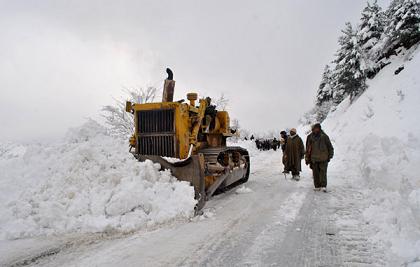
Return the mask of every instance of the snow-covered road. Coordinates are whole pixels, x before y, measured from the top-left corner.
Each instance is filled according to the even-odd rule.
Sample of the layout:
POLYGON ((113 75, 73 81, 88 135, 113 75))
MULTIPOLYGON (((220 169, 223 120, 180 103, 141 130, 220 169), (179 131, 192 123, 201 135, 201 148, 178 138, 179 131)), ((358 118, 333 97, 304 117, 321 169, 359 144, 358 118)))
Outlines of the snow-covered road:
POLYGON ((309 170, 305 169, 301 182, 285 180, 281 172, 280 160, 281 152, 270 151, 253 158, 251 178, 245 186, 251 190, 234 190, 215 197, 206 204, 204 215, 193 218, 190 222, 179 221, 151 230, 137 232, 129 235, 111 234, 74 236, 56 238, 17 241, 0 243, 0 265, 32 266, 305 266, 384 265, 385 261, 381 246, 370 243, 368 238, 374 229, 361 220, 360 211, 363 204, 363 193, 357 188, 340 185, 334 186, 334 177, 338 173, 330 173, 331 192, 326 193, 312 191, 312 182, 309 170))

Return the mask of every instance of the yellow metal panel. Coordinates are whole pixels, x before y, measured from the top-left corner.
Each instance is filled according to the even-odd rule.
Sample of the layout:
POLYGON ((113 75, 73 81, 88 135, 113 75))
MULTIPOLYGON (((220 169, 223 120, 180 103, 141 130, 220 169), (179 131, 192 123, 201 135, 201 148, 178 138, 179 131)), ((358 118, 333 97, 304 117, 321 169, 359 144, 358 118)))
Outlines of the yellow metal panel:
POLYGON ((230 126, 230 120, 229 115, 227 111, 218 111, 217 113, 217 117, 219 121, 220 124, 219 133, 231 133, 229 132, 230 126))
POLYGON ((182 104, 176 110, 175 114, 176 136, 177 141, 179 145, 179 156, 182 160, 183 159, 187 158, 189 151, 189 138, 190 134, 189 115, 188 105, 186 104, 182 104))
POLYGON ((132 108, 134 111, 143 110, 147 110, 166 109, 172 108, 176 109, 177 108, 181 105, 183 105, 183 104, 176 102, 160 102, 158 103, 152 103, 138 104, 134 104, 133 103, 132 108))

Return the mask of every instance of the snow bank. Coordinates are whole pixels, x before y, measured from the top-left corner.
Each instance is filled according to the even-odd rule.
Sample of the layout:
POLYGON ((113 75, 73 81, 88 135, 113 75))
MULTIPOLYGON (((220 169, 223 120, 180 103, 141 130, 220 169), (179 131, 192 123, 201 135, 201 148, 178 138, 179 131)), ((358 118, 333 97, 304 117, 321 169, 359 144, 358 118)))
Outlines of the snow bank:
POLYGON ((62 141, 52 144, 31 144, 26 146, 10 144, 0 145, 0 239, 9 239, 41 235, 74 232, 96 232, 114 230, 129 231, 166 222, 175 218, 188 217, 192 216, 196 202, 194 198, 194 189, 187 183, 176 180, 168 171, 159 171, 159 165, 151 162, 137 162, 128 151, 128 147, 125 140, 116 140, 108 134, 106 129, 94 121, 89 121, 79 128, 70 130, 62 141))
POLYGON ((418 168, 420 164, 420 125, 419 121, 420 107, 420 54, 411 54, 403 55, 393 59, 393 63, 383 69, 373 80, 369 81, 369 89, 351 105, 347 100, 340 104, 335 112, 330 114, 322 125, 335 144, 336 156, 331 165, 331 171, 345 174, 340 182, 360 183, 367 188, 368 192, 365 197, 370 203, 370 207, 363 212, 367 223, 371 223, 378 227, 378 232, 375 238, 383 243, 389 244, 393 253, 401 257, 403 261, 409 262, 420 256, 420 172, 418 168), (404 68, 397 76, 394 71, 403 66, 404 68))

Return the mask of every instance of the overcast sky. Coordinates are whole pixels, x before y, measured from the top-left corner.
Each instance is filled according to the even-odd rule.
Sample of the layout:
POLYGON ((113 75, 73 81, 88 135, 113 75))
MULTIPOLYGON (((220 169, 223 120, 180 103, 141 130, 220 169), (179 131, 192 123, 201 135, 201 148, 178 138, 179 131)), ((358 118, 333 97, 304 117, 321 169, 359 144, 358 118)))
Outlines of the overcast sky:
MULTIPOLYGON (((176 82, 176 99, 182 99, 188 91, 195 91, 217 98, 223 92, 230 100, 228 108, 232 117, 239 119, 241 126, 257 132, 295 126, 303 113, 312 107, 316 90, 324 67, 332 58, 337 46, 337 38, 346 21, 357 22, 366 0, 313 0, 218 1, 138 1, 66 1, 62 0, 36 1, 0 0, 0 141, 55 138, 65 133, 68 128, 80 125, 89 117, 97 118, 102 106, 112 103, 112 97, 122 97, 122 87, 146 86, 153 85, 161 89, 166 67, 172 67, 176 82)), ((384 0, 379 3, 385 7, 389 1, 384 0)))

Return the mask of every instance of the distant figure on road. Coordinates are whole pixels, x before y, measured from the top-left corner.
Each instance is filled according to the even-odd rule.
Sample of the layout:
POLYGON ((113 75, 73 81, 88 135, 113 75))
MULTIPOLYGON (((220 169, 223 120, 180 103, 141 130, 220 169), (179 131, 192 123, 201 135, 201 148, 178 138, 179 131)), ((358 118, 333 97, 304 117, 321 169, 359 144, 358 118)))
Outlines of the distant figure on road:
POLYGON ((298 181, 300 180, 301 162, 304 157, 305 153, 304 147, 302 139, 298 136, 295 128, 290 129, 290 135, 287 139, 287 142, 285 148, 284 155, 284 159, 286 163, 285 166, 285 172, 288 173, 291 171, 292 175, 292 179, 298 181))
POLYGON ((288 137, 286 131, 281 131, 280 134, 280 143, 282 151, 284 152, 286 147, 287 139, 288 137))
POLYGON ((277 151, 279 141, 274 137, 272 141, 271 148, 275 151, 277 151))
POLYGON ((315 191, 321 191, 327 192, 326 188, 327 186, 327 169, 329 161, 333 158, 334 150, 330 140, 328 136, 323 132, 319 123, 312 126, 312 133, 308 135, 306 142, 306 150, 305 161, 308 166, 312 169, 314 182, 315 191))
POLYGON ((287 135, 286 131, 281 131, 280 134, 280 143, 281 149, 283 153, 282 162, 284 166, 284 170, 283 173, 287 173, 286 163, 286 159, 285 150, 288 136, 287 135))

